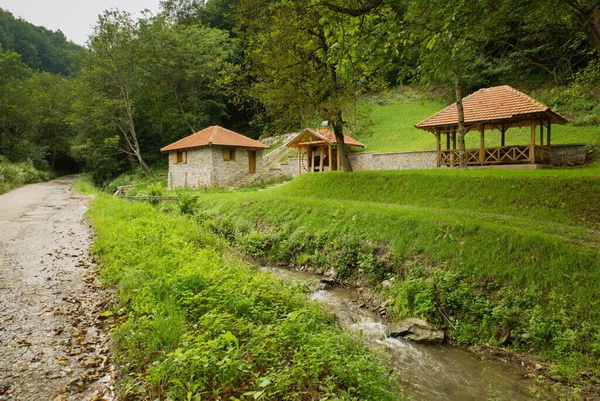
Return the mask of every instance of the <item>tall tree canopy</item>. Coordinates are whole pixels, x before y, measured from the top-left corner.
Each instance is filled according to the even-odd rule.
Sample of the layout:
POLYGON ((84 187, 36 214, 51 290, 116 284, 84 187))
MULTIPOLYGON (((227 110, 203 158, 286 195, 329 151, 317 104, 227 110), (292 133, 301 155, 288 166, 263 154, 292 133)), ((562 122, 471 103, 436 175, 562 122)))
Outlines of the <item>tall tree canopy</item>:
MULTIPOLYGON (((241 35, 248 48, 249 95, 259 100, 265 107, 276 127, 280 129, 297 128, 299 124, 308 124, 318 119, 330 121, 338 143, 343 144, 345 126, 344 111, 355 101, 360 93, 378 82, 378 78, 386 69, 385 55, 387 48, 383 39, 392 14, 384 8, 375 13, 358 16, 333 11, 327 6, 316 0, 287 1, 283 0, 248 0, 243 2, 238 12, 241 35)), ((340 146, 342 167, 346 171, 352 171, 344 146, 340 146)))
POLYGON ((43 27, 39 27, 20 19, 16 19, 11 13, 0 8, 0 48, 16 52, 21 55, 22 61, 31 68, 36 70, 65 75, 72 75, 76 69, 72 59, 75 55, 83 52, 84 48, 67 40, 61 31, 52 31, 43 27))

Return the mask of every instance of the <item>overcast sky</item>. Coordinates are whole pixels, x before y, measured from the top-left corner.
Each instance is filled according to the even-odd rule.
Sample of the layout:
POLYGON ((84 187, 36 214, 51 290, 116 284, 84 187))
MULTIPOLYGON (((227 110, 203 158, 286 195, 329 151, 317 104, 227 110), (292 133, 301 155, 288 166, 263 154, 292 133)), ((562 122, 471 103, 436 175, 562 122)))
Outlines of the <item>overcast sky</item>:
POLYGON ((84 45, 97 20, 97 16, 106 9, 117 8, 139 15, 139 11, 146 9, 156 12, 159 8, 160 0, 0 0, 0 8, 10 11, 14 15, 34 24, 42 26, 55 31, 60 29, 68 39, 80 45, 84 45))

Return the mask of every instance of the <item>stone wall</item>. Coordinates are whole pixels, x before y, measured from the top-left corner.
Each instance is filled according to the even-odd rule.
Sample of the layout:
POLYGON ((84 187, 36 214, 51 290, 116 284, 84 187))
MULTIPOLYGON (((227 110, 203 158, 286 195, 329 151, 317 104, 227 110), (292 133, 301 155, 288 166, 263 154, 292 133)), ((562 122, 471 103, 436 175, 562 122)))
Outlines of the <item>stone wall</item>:
POLYGON ((225 186, 245 184, 251 183, 254 180, 263 172, 264 168, 262 153, 262 149, 235 148, 235 160, 224 161, 223 150, 229 147, 212 146, 212 151, 213 169, 211 186, 225 186), (249 173, 249 151, 256 151, 257 164, 256 167, 256 173, 249 173))
POLYGON ((437 167, 437 155, 435 151, 422 151, 418 152, 398 152, 382 153, 374 152, 350 153, 350 160, 354 170, 395 170, 418 169, 431 169, 437 167))
POLYGON ((174 151, 169 153, 168 189, 187 188, 199 188, 215 186, 223 186, 247 184, 257 179, 264 170, 262 155, 263 149, 257 149, 256 173, 249 173, 249 163, 248 148, 235 148, 235 160, 225 161, 223 155, 223 151, 226 147, 213 146, 191 149, 187 149, 187 162, 176 164, 173 160, 174 151))
MULTIPOLYGON (((257 174, 249 174, 248 149, 242 148, 236 148, 236 161, 223 161, 223 147, 210 147, 188 151, 188 164, 174 164, 170 154, 169 165, 169 189, 187 186, 191 188, 206 186, 222 186, 246 184, 263 179, 294 177, 298 176, 298 158, 289 158, 286 162, 274 163, 272 168, 265 169, 261 150, 257 150, 257 174)), ((418 152, 399 152, 383 153, 373 152, 351 153, 350 158, 354 170, 388 170, 431 169, 436 168, 437 156, 435 151, 422 151, 418 152)), ((587 155, 586 144, 552 145, 552 166, 566 166, 579 165, 585 163, 587 155)), ((302 166, 306 166, 305 160, 302 166)))
POLYGON ((587 149, 585 144, 566 144, 564 145, 552 145, 552 154, 551 165, 556 166, 567 166, 580 165, 586 163, 587 153, 587 149))
POLYGON ((212 152, 210 148, 206 147, 201 148, 187 149, 187 162, 176 164, 173 159, 174 152, 169 152, 168 190, 180 188, 197 188, 211 185, 212 179, 212 152))

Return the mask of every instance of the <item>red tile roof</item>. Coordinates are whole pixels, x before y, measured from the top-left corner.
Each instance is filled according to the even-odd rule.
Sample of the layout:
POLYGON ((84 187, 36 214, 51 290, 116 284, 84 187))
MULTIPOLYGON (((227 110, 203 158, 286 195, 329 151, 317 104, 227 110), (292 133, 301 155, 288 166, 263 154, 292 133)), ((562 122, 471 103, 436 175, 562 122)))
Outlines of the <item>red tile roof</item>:
MULTIPOLYGON (((293 146, 298 138, 299 138, 304 134, 308 132, 318 137, 331 144, 336 144, 337 140, 333 131, 325 128, 319 129, 314 129, 306 128, 297 136, 288 143, 287 146, 293 146)), ((350 146, 365 147, 365 145, 349 136, 344 135, 344 144, 350 146)))
POLYGON ((245 147, 252 148, 267 148, 269 147, 260 142, 219 126, 211 126, 175 142, 160 149, 162 152, 183 149, 214 145, 223 146, 245 147))
MULTIPOLYGON (((551 118, 553 123, 564 123, 568 121, 549 107, 527 95, 507 85, 481 89, 468 96, 463 99, 463 103, 465 115, 465 123, 474 123, 514 119, 524 115, 535 113, 545 113, 551 118)), ((423 121, 415 125, 418 128, 426 129, 436 127, 452 126, 458 124, 458 112, 456 102, 423 121)))

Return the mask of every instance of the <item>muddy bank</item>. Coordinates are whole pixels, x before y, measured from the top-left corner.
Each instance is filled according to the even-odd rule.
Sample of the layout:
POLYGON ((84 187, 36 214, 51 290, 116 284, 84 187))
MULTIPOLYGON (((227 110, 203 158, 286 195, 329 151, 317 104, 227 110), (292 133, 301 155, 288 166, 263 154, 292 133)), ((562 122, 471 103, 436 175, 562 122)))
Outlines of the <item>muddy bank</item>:
POLYGON ((90 258, 91 230, 84 217, 90 199, 70 192, 75 177, 65 177, 48 182, 26 186, 0 196, 0 400, 83 400, 87 399, 110 400, 114 398, 112 385, 113 373, 109 357, 110 350, 100 314, 105 310, 108 298, 95 277, 93 264, 90 258))

